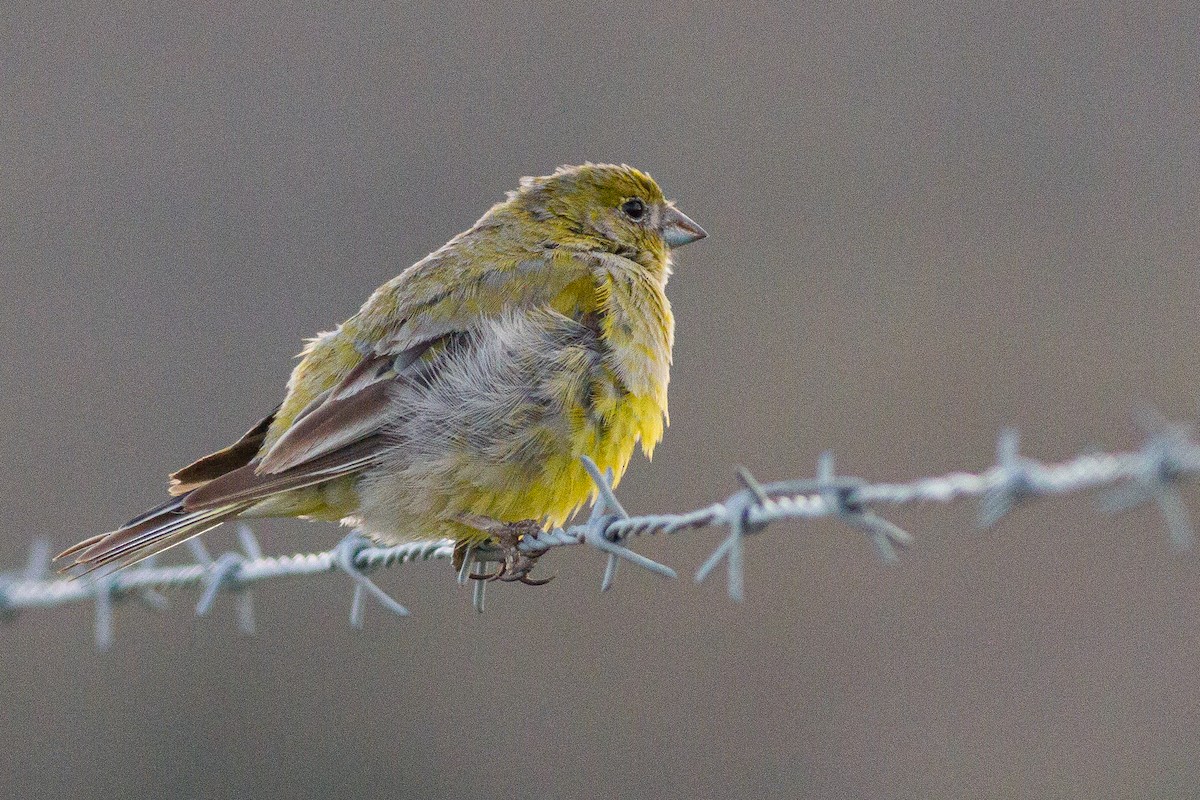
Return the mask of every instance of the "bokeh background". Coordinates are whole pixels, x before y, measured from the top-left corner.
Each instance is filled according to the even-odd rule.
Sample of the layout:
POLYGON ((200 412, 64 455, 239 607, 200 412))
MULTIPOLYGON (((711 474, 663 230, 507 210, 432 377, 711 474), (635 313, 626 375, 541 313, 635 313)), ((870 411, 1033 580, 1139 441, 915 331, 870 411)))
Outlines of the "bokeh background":
MULTIPOLYGON (((632 512, 692 509, 734 492, 733 464, 745 464, 764 480, 810 475, 820 450, 832 447, 846 471, 881 480, 987 466, 999 427, 1019 425, 1027 453, 1055 459, 1087 447, 1137 447, 1133 411, 1148 405, 1187 419, 1199 397, 1200 28, 1196 12, 966 5, 721 3, 297 4, 15 2, 0 12, 0 342, 0 560, 16 567, 38 533, 63 546, 160 501, 165 472, 226 443, 276 402, 302 338, 346 318, 375 286, 470 224, 521 177, 586 159, 624 161, 647 168, 712 236, 680 252, 670 291, 679 323, 669 431, 653 462, 636 461, 619 494, 632 512)), ((336 575, 260 589, 258 636, 238 636, 227 597, 209 619, 192 616, 195 594, 181 593, 165 614, 122 606, 111 653, 93 651, 90 607, 24 614, 0 630, 0 794, 10 797, 960 797, 1194 797, 1200 771, 1200 555, 1174 552, 1152 509, 1110 519, 1081 496, 1023 506, 992 532, 976 532, 974 507, 921 507, 892 515, 918 538, 897 568, 882 567, 866 541, 832 523, 780 524, 750 544, 747 601, 732 605, 719 578, 699 587, 624 570, 614 592, 598 592, 603 559, 582 549, 553 553, 548 588, 496 587, 479 616, 445 564, 418 565, 378 576, 416 615, 400 621, 371 605, 365 632, 348 627, 349 581, 336 575)), ((323 549, 342 534, 330 525, 281 523, 258 526, 270 552, 323 549)), ((719 539, 712 532, 636 545, 689 574, 719 539)), ((233 545, 229 531, 208 536, 214 549, 233 545)))

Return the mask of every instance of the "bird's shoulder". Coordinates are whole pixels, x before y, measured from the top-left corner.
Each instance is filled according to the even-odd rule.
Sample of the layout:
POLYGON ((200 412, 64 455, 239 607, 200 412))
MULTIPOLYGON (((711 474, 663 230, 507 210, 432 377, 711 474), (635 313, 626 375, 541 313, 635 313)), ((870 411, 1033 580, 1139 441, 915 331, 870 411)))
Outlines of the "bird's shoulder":
POLYGON ((593 252, 582 242, 563 242, 549 237, 517 238, 487 229, 472 229, 420 261, 377 289, 356 315, 342 326, 364 353, 402 352, 424 341, 453 332, 470 332, 499 315, 537 308, 549 308, 566 316, 577 317, 596 311, 599 266, 593 252))

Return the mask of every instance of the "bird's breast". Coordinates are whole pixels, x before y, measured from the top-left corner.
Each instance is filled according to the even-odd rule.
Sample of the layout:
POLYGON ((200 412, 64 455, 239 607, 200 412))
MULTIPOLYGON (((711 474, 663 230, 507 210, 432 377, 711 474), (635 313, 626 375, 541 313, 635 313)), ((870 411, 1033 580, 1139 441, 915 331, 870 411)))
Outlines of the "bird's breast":
POLYGON ((667 391, 674 333, 674 322, 669 303, 661 286, 648 276, 639 272, 631 271, 609 275, 600 288, 602 314, 601 337, 607 352, 606 360, 631 395, 650 398, 656 403, 660 414, 667 412, 667 391))

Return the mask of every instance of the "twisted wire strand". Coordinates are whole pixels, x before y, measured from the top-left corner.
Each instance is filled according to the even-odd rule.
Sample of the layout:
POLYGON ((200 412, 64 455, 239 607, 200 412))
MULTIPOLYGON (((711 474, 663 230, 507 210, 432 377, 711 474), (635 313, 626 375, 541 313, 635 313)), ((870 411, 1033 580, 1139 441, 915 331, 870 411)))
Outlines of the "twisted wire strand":
MULTIPOLYGON (((728 528, 728 535, 694 576, 700 582, 724 564, 730 597, 740 600, 744 593, 742 541, 780 520, 835 518, 868 537, 885 563, 897 561, 896 549, 906 547, 912 536, 879 515, 881 507, 978 500, 980 526, 991 527, 1020 502, 1039 497, 1108 489, 1100 508, 1116 512, 1153 502, 1160 508, 1175 547, 1188 548, 1194 536, 1177 483, 1200 473, 1200 444, 1193 440, 1191 428, 1155 418, 1143 422, 1148 437, 1139 451, 1120 453, 1086 453, 1060 463, 1047 463, 1020 456, 1017 433, 1009 428, 999 434, 995 465, 978 473, 960 472, 902 482, 876 483, 837 474, 831 453, 822 454, 813 478, 760 484, 744 468, 737 471, 743 488, 723 501, 685 513, 629 516, 613 494, 611 472, 604 476, 588 458, 582 459, 596 485, 596 501, 586 522, 525 537, 518 546, 529 554, 562 546, 588 545, 607 556, 601 587, 611 588, 622 560, 666 578, 677 577, 674 571, 626 547, 629 539, 650 534, 676 534, 709 527, 728 528)), ((239 628, 250 634, 255 629, 249 588, 261 582, 341 571, 354 580, 351 623, 361 627, 367 594, 396 615, 409 612, 370 580, 369 572, 415 561, 448 560, 455 557, 455 542, 443 539, 381 548, 354 532, 330 551, 276 556, 264 555, 249 527, 238 527, 243 552, 231 551, 213 558, 197 539, 190 543, 195 562, 171 566, 150 563, 84 580, 57 579, 49 575, 49 543, 35 541, 25 570, 0 574, 0 615, 87 602, 96 604, 95 635, 99 648, 112 646, 113 604, 133 597, 152 608, 166 607, 162 591, 201 586, 197 614, 208 614, 218 594, 232 592, 240 595, 239 628)), ((464 551, 460 582, 470 579, 472 568, 499 557, 494 549, 478 547, 464 551)), ((476 579, 473 599, 476 609, 483 610, 485 581, 476 579)))

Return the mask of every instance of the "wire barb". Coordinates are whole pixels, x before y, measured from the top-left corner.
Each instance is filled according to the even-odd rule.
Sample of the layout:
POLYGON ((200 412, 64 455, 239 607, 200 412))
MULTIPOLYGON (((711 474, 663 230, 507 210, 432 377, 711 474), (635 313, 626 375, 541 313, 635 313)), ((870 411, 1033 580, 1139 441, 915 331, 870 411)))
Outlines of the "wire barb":
POLYGON ((369 547, 371 542, 356 531, 343 538, 333 551, 335 562, 338 568, 352 578, 355 583, 350 614, 350 621, 353 628, 360 629, 364 626, 363 618, 366 593, 370 593, 384 607, 398 616, 410 616, 408 609, 392 598, 361 571, 355 562, 360 552, 369 547))
POLYGON ((736 602, 744 600, 744 556, 743 539, 745 535, 758 532, 765 528, 765 523, 753 523, 748 519, 753 510, 764 507, 771 501, 768 493, 744 466, 736 466, 735 473, 745 489, 727 498, 724 504, 725 514, 730 531, 723 542, 695 573, 694 580, 698 583, 703 582, 722 560, 726 561, 727 577, 727 591, 730 598, 736 602))
POLYGON ((833 451, 825 451, 818 460, 817 481, 824 487, 820 491, 820 496, 840 520, 866 534, 872 541, 881 560, 887 565, 898 563, 896 548, 906 549, 912 541, 911 535, 904 530, 865 507, 855 496, 856 487, 866 483, 856 478, 842 478, 840 482, 835 472, 833 451))
MULTIPOLYGON (((743 467, 737 468, 738 478, 745 488, 724 502, 726 521, 730 528, 730 534, 696 572, 695 581, 702 582, 723 559, 727 564, 728 595, 736 602, 744 599, 744 570, 743 539, 746 535, 760 532, 771 518, 770 514, 782 505, 772 498, 772 492, 797 491, 803 494, 815 494, 827 516, 834 516, 850 526, 868 535, 881 559, 888 564, 897 562, 896 547, 906 548, 912 540, 907 532, 865 507, 865 503, 855 495, 857 490, 867 484, 861 479, 837 476, 832 451, 825 451, 818 462, 815 480, 763 486, 743 467)), ((787 505, 797 504, 799 498, 792 498, 787 505)))
POLYGON ((225 552, 214 560, 199 539, 189 540, 189 546, 197 560, 205 568, 204 589, 195 609, 196 616, 207 616, 211 612, 220 591, 233 591, 237 596, 237 622, 239 630, 246 635, 253 635, 256 629, 252 594, 246 589, 241 580, 244 564, 263 558, 262 552, 250 528, 244 523, 238 526, 238 535, 245 553, 225 552))
POLYGON ((619 544, 620 534, 611 530, 612 524, 618 520, 629 519, 629 515, 617 499, 613 491, 613 473, 610 468, 603 476, 593 460, 585 455, 580 458, 597 489, 598 495, 588 521, 583 530, 582 541, 606 553, 608 557, 601 586, 602 591, 607 591, 611 588, 617 572, 618 559, 623 559, 653 573, 672 579, 678 578, 675 571, 619 544), (610 508, 615 514, 605 514, 610 508))
POLYGON ((729 533, 722 543, 697 570, 694 576, 695 582, 700 583, 707 579, 708 575, 724 560, 727 566, 727 593, 732 600, 739 602, 744 599, 744 577, 742 540, 746 532, 746 516, 752 506, 752 502, 747 502, 745 494, 739 493, 730 497, 725 504, 728 515, 729 533))
POLYGON ((473 607, 477 613, 483 613, 485 609, 486 590, 488 581, 481 579, 474 581, 472 596, 472 603, 473 607))
POLYGON ((985 529, 993 527, 1020 502, 1035 495, 1032 462, 1019 456, 1019 434, 1015 428, 1004 428, 998 435, 996 449, 996 463, 989 472, 991 484, 982 496, 979 517, 979 527, 985 529))
POLYGON ((49 540, 43 537, 38 537, 32 542, 23 574, 24 581, 38 581, 43 580, 50 575, 52 550, 49 540))
POLYGON ((114 577, 111 573, 97 577, 94 581, 94 598, 95 602, 94 617, 94 640, 96 649, 103 652, 111 650, 114 640, 113 607, 113 597, 115 589, 114 577))
POLYGON ((1113 489, 1101 500, 1101 508, 1113 513, 1123 512, 1154 501, 1160 510, 1168 529, 1173 546, 1178 550, 1187 550, 1192 546, 1195 537, 1186 507, 1178 489, 1179 480, 1188 474, 1187 463, 1189 454, 1194 455, 1197 447, 1192 440, 1194 433, 1193 426, 1171 422, 1154 410, 1145 410, 1139 416, 1139 425, 1146 433, 1146 440, 1140 452, 1143 462, 1128 482, 1113 489))

